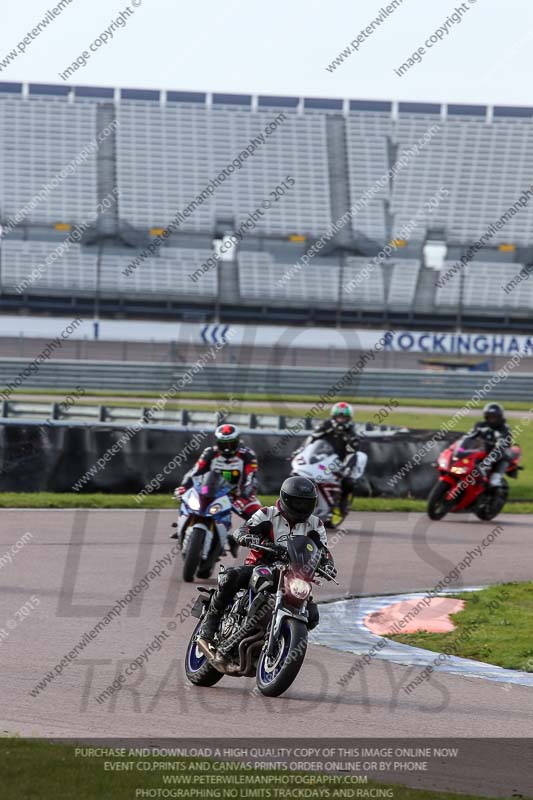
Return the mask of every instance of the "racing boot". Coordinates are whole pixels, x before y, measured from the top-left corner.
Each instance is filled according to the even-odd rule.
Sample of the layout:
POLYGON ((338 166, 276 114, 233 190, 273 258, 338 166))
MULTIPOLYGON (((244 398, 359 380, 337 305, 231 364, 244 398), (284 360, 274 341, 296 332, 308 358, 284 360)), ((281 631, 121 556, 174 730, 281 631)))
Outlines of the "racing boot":
POLYGON ((486 490, 486 493, 491 502, 496 502, 500 503, 506 499, 507 492, 504 486, 502 473, 498 469, 490 475, 489 484, 486 490))
POLYGON ((343 517, 347 515, 350 509, 350 507, 352 496, 350 492, 343 492, 340 499, 339 506, 340 511, 343 517))
POLYGON ((340 511, 343 517, 349 512, 354 489, 355 488, 353 479, 350 474, 346 474, 346 470, 342 478, 340 487, 341 491, 339 506, 340 511))
POLYGON ((198 634, 199 638, 204 640, 212 644, 214 640, 214 637, 218 630, 224 610, 224 607, 219 607, 213 597, 207 612, 204 618, 198 634))

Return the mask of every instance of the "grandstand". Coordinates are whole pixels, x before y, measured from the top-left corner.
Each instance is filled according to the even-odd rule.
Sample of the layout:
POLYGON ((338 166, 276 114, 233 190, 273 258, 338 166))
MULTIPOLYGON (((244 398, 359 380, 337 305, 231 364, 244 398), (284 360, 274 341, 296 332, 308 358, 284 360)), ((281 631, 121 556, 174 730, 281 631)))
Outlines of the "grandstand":
POLYGON ((525 193, 533 164, 533 108, 472 106, 178 92, 0 83, 0 219, 4 232, 0 254, 0 308, 55 311, 69 308, 88 313, 98 298, 100 313, 205 320, 268 320, 309 323, 386 323, 447 327, 479 327, 483 317, 492 327, 527 329, 533 303, 533 289, 525 279, 511 291, 504 289, 531 259, 533 207, 525 193), (440 274, 449 275, 441 286, 425 245, 438 231, 446 250, 440 274), (196 280, 190 276, 218 252, 222 241, 240 230, 239 242, 196 280), (481 236, 483 244, 465 267, 452 269, 481 236), (488 235, 489 226, 509 210, 504 223, 488 235), (447 191, 431 209, 427 202, 444 187, 447 191), (316 245, 319 254, 300 261, 316 245), (378 255, 390 241, 388 257, 378 255))

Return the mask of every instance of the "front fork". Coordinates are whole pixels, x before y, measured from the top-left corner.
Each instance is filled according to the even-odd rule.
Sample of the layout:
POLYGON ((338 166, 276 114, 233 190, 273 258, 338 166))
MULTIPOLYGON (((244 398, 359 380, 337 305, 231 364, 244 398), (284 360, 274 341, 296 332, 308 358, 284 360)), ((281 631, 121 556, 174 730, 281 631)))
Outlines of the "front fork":
POLYGON ((441 473, 439 477, 439 481, 447 485, 448 488, 447 495, 452 491, 453 495, 450 499, 457 502, 462 491, 460 487, 460 482, 454 479, 451 475, 447 473, 445 474, 441 473))
POLYGON ((307 606, 307 600, 303 601, 300 609, 301 613, 283 608, 283 581, 286 567, 282 566, 279 569, 279 579, 278 588, 276 592, 271 624, 266 651, 268 657, 273 659, 275 651, 275 645, 280 633, 281 626, 284 618, 289 617, 308 623, 307 606))

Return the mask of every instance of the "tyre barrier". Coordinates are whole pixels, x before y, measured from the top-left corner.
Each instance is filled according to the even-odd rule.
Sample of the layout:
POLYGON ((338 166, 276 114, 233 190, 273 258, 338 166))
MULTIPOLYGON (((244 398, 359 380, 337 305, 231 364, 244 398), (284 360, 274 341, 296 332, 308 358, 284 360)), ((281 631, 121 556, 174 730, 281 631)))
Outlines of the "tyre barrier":
MULTIPOLYGON (((145 494, 171 492, 212 439, 212 428, 198 429, 150 425, 115 425, 87 423, 42 423, 5 420, 0 426, 0 491, 24 491, 138 493, 144 490, 145 494)), ((362 441, 361 448, 368 456, 367 471, 356 492, 364 495, 426 498, 438 473, 433 466, 439 453, 459 436, 459 432, 447 433, 424 430, 401 430, 375 435, 362 441)), ((257 452, 259 465, 258 480, 260 493, 275 494, 284 480, 290 473, 290 456, 303 441, 307 433, 256 431, 243 431, 242 441, 257 452)))

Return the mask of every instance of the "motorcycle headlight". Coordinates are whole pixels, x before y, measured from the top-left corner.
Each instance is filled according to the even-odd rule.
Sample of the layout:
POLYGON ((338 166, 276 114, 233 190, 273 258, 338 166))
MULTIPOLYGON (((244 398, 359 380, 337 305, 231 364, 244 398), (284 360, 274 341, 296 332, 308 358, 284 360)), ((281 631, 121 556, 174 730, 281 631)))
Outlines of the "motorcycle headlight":
POLYGON ((190 498, 187 501, 187 505, 194 510, 198 510, 200 507, 200 503, 199 499, 196 494, 192 494, 190 498))
POLYGON ((222 507, 221 503, 213 503, 209 508, 209 514, 215 515, 221 511, 222 507))
POLYGON ((468 470, 464 467, 454 466, 451 468, 451 472, 454 473, 459 474, 463 474, 467 472, 468 470))
POLYGON ((287 588, 292 596, 299 600, 305 600, 311 594, 311 587, 308 582, 300 578, 294 577, 290 577, 287 581, 287 588))

